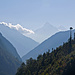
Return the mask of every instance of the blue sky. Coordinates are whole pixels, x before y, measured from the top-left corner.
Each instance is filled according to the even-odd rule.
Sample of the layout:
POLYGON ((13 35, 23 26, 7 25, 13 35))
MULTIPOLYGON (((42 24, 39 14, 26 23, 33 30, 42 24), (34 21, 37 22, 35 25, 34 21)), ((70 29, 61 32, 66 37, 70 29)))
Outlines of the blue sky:
POLYGON ((75 29, 75 0, 0 0, 0 22, 4 21, 5 22, 9 23, 10 22, 14 24, 20 24, 24 27, 35 30, 36 29, 43 25, 47 22, 48 22, 53 25, 57 27, 60 25, 65 26, 63 27, 69 28, 69 26, 73 26, 75 29))

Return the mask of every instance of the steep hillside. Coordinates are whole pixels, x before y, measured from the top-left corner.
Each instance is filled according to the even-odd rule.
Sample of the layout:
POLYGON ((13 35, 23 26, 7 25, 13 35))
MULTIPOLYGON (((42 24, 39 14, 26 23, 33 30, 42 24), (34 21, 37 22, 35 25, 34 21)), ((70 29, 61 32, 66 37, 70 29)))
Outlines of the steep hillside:
POLYGON ((19 67, 21 63, 21 59, 17 52, 16 51, 16 50, 10 42, 3 37, 1 33, 0 34, 0 75, 15 75, 16 72, 18 67, 19 67))
POLYGON ((30 59, 26 61, 26 64, 22 63, 21 67, 19 68, 16 74, 17 75, 75 75, 75 39, 71 41, 71 42, 70 44, 70 40, 66 43, 65 43, 61 46, 60 46, 54 50, 50 53, 50 50, 47 50, 49 51, 43 54, 44 55, 39 55, 37 58, 37 60, 30 58, 30 59))
MULTIPOLYGON (((24 56, 23 56, 22 60, 24 61, 30 58, 31 57, 35 59, 36 59, 38 55, 43 53, 47 51, 49 48, 52 52, 52 48, 54 48, 55 50, 55 48, 60 46, 61 45, 65 42, 67 42, 67 41, 69 37, 69 31, 61 31, 63 32, 59 32, 55 34, 43 42, 38 46, 32 50, 27 54, 24 56)), ((75 30, 73 30, 72 32, 74 35, 75 30)), ((73 37, 74 37, 74 36, 73 35, 73 37)))
POLYGON ((12 44, 16 49, 19 55, 22 56, 29 52, 31 50, 38 45, 38 43, 31 39, 21 34, 21 33, 14 29, 12 29, 8 27, 3 24, 0 24, 0 29, 1 27, 0 31, 6 39, 10 41, 11 44, 12 42, 12 44))

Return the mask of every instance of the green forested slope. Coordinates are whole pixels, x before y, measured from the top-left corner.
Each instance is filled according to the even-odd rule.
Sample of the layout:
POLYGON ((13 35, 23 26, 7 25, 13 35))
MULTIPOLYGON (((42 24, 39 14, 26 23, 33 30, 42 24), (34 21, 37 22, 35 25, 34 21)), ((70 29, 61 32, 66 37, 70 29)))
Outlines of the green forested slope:
POLYGON ((75 40, 70 41, 72 42, 72 43, 71 45, 69 40, 69 42, 65 43, 61 46, 57 48, 50 53, 50 50, 47 50, 49 51, 43 54, 44 55, 39 55, 37 58, 37 60, 31 58, 28 60, 27 60, 26 64, 22 63, 21 67, 19 68, 16 74, 17 75, 75 75, 75 40))

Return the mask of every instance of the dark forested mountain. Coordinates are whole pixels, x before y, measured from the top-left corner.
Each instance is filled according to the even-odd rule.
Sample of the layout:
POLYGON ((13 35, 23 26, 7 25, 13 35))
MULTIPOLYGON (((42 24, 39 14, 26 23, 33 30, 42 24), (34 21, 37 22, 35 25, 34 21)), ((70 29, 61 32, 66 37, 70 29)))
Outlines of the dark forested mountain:
POLYGON ((10 42, 3 37, 1 33, 0 34, 0 75, 15 75, 17 69, 20 65, 21 63, 21 59, 17 52, 16 51, 16 50, 10 42))
POLYGON ((0 31, 7 40, 9 40, 16 49, 19 55, 22 56, 24 55, 38 45, 38 43, 31 39, 21 34, 21 33, 14 29, 12 29, 8 27, 3 24, 0 24, 0 31))
POLYGON ((26 64, 22 63, 22 64, 18 70, 16 74, 17 75, 75 75, 75 39, 71 41, 71 39, 69 39, 68 42, 64 43, 63 45, 56 48, 57 49, 52 50, 51 54, 49 49, 46 53, 43 53, 43 55, 39 55, 37 58, 37 60, 30 58, 30 59, 26 61, 26 64))
MULTIPOLYGON (((38 46, 32 50, 24 56, 22 58, 23 62, 24 61, 30 58, 31 57, 35 59, 36 59, 39 54, 43 54, 44 52, 48 51, 49 48, 52 52, 52 47, 54 49, 59 46, 63 44, 65 41, 66 43, 69 37, 69 33, 70 31, 61 31, 63 32, 59 32, 55 34, 43 42, 38 46)), ((74 35, 75 30, 72 31, 73 33, 74 35)))

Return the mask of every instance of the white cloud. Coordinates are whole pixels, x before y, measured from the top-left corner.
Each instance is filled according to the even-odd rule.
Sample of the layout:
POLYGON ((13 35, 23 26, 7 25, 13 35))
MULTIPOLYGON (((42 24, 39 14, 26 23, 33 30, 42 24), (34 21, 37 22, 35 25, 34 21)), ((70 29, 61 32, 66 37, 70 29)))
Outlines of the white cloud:
POLYGON ((19 24, 15 25, 13 25, 10 23, 0 22, 0 24, 5 24, 3 25, 7 26, 12 29, 15 29, 25 35, 28 34, 33 34, 35 33, 31 30, 27 29, 23 27, 19 24))

